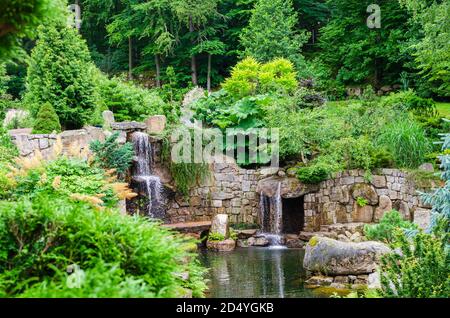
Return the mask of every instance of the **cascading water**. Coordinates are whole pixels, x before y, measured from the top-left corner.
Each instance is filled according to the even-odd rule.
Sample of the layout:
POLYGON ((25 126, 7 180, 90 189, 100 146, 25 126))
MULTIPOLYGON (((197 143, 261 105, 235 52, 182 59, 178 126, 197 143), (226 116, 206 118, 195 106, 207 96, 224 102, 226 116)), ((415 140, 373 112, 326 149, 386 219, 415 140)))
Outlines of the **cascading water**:
POLYGON ((152 149, 149 137, 146 133, 136 132, 132 134, 132 142, 134 147, 135 155, 133 170, 133 177, 132 175, 133 182, 137 184, 139 189, 139 193, 143 194, 147 200, 146 212, 149 217, 154 218, 164 218, 164 212, 162 209, 162 201, 163 187, 160 179, 157 175, 152 175, 152 168, 153 162, 152 158, 153 156, 152 149))
POLYGON ((278 247, 283 245, 281 243, 282 239, 281 235, 282 233, 282 210, 281 187, 281 182, 279 182, 277 186, 277 190, 275 196, 271 197, 267 197, 262 192, 260 195, 260 219, 262 235, 268 239, 273 247, 278 247))

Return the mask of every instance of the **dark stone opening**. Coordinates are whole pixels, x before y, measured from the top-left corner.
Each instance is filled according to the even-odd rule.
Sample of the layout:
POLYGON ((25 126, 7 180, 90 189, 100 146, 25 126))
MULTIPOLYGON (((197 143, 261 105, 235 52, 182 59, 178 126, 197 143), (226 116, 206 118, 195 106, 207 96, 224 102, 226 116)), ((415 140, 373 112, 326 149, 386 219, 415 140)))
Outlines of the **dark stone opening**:
POLYGON ((304 217, 304 196, 294 198, 282 199, 283 213, 283 218, 282 222, 283 224, 283 228, 282 232, 286 234, 297 234, 301 231, 303 231, 305 222, 304 217))

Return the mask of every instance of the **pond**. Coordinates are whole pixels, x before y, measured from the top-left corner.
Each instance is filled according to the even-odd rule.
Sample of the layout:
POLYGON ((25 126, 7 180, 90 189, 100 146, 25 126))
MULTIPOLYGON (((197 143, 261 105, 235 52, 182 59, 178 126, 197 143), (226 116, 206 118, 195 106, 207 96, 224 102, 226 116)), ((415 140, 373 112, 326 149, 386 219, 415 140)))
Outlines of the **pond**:
POLYGON ((208 276, 209 281, 208 285, 209 289, 206 296, 212 298, 296 298, 329 297, 329 294, 325 293, 319 289, 305 289, 304 284, 306 273, 302 266, 304 254, 304 250, 300 249, 260 248, 239 248, 232 252, 226 253, 221 253, 204 250, 200 251, 200 259, 203 265, 210 269, 208 276))

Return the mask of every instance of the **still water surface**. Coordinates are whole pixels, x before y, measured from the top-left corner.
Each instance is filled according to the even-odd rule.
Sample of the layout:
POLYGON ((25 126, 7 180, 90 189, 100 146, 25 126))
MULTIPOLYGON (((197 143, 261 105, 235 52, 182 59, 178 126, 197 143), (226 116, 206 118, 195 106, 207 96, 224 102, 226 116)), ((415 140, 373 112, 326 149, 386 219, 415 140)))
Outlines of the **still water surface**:
POLYGON ((241 248, 229 253, 221 253, 204 250, 200 251, 200 260, 205 267, 210 268, 209 275, 209 290, 206 297, 217 298, 263 298, 267 297, 282 298, 327 297, 327 295, 321 294, 319 290, 313 290, 304 288, 305 271, 302 266, 304 254, 304 250, 300 249, 248 248, 241 248))

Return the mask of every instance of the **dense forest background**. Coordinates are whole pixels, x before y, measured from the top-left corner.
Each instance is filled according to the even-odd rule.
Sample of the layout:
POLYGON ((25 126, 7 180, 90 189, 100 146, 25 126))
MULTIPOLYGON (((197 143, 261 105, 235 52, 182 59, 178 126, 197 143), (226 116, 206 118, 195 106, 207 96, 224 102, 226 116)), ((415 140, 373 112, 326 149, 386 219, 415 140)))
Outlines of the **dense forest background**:
MULTIPOLYGON (((320 89, 327 92, 329 99, 340 99, 345 96, 345 87, 372 85, 377 91, 384 86, 392 86, 413 88, 421 97, 432 97, 439 100, 450 96, 449 80, 450 74, 448 43, 449 33, 449 1, 431 0, 422 1, 412 0, 380 0, 376 2, 381 9, 381 27, 369 29, 367 19, 371 14, 367 9, 373 0, 208 0, 73 0, 81 9, 81 35, 86 41, 95 64, 104 72, 110 75, 122 74, 147 87, 158 87, 174 81, 179 88, 198 85, 211 89, 217 88, 229 74, 231 67, 244 57, 251 55, 261 62, 266 62, 275 57, 284 57, 294 62, 300 78, 312 78, 320 89)), ((22 54, 7 66, 7 72, 9 76, 8 91, 14 98, 19 98, 25 90, 26 56, 22 54)), ((36 43, 24 36, 20 45, 29 53, 36 43)))

